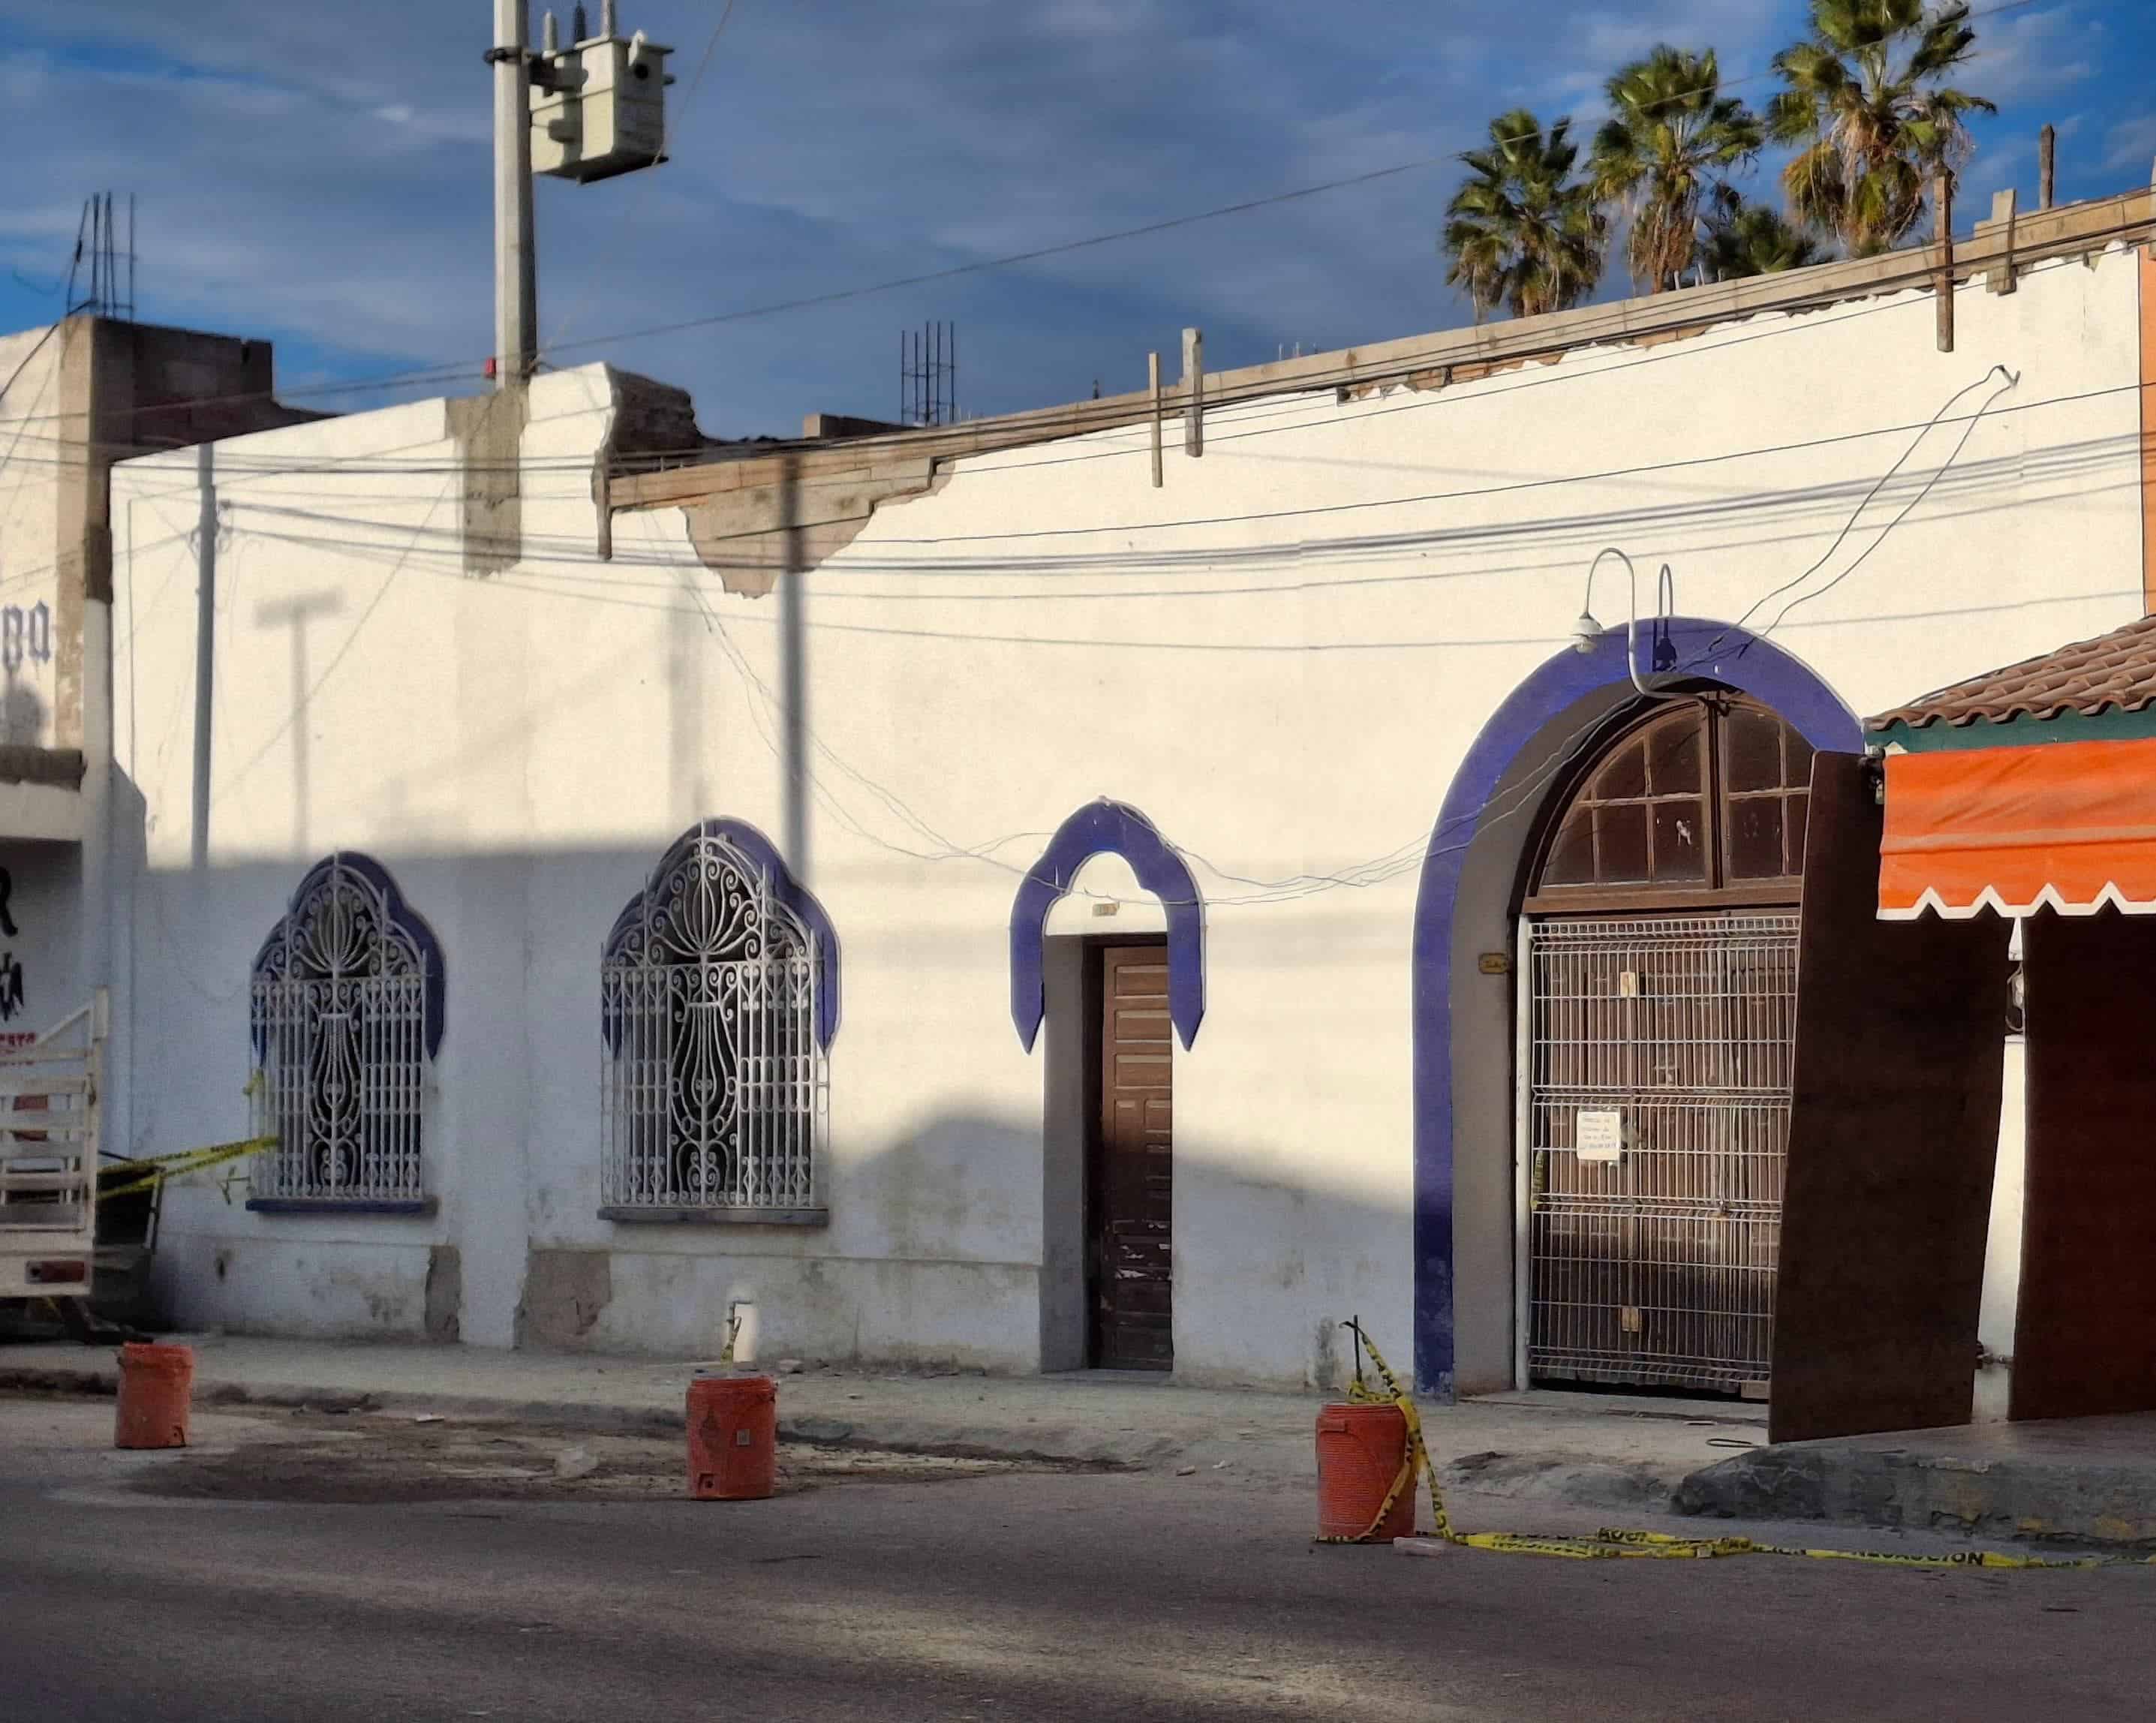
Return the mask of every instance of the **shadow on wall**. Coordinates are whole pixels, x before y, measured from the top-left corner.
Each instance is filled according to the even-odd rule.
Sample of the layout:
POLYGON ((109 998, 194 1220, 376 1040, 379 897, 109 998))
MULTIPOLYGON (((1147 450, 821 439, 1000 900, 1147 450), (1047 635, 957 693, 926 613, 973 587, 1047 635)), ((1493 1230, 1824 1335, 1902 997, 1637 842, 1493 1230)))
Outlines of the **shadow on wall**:
POLYGON ((0 669, 0 742, 8 746, 33 746, 47 745, 49 710, 45 700, 34 687, 27 685, 18 668, 8 666, 0 669))
MULTIPOLYGON (((716 1356, 733 1304, 754 1305, 759 1358, 1026 1372, 1043 1356, 1069 1367, 1084 1361, 1094 1249, 1058 1249, 1058 1230, 1085 1235, 1083 1212, 1007 1217, 1047 1236, 1048 1249, 1011 1261, 946 1253, 939 1235, 1007 1218, 978 1212, 1017 1187, 1039 1192, 1045 1160, 1040 1128, 988 1115, 952 1111, 834 1171, 830 1232, 792 1234, 743 1227, 615 1225, 608 1244, 532 1241, 517 1310, 517 1346, 604 1353, 716 1356)), ((1321 1160, 1306 1185, 1252 1176, 1236 1150, 1202 1142, 1178 1145, 1173 1252, 1175 1378, 1184 1384, 1328 1389, 1343 1387, 1352 1366, 1343 1320, 1359 1314, 1404 1361, 1411 1298, 1408 1195, 1390 1207, 1324 1188, 1321 1160)))
MULTIPOLYGON (((846 902, 912 879, 903 869, 840 871, 826 889, 847 961, 844 1023, 832 1054, 838 1129, 825 1228, 604 1223, 600 1207, 600 952, 609 920, 664 849, 411 857, 378 844, 373 852, 440 936, 446 965, 445 1035, 424 1101, 425 1187, 440 1206, 431 1216, 250 1213, 206 1182, 169 1193, 157 1285, 184 1323, 322 1337, 460 1337, 477 1344, 707 1357, 718 1350, 730 1302, 758 1304, 762 1355, 1024 1371, 1082 1359, 1086 1295, 1082 1184, 1051 1185, 1044 1143, 1044 1057, 1020 1051, 1007 1013, 1007 931, 987 916, 976 938, 924 940, 900 924, 849 938, 846 902), (889 1098, 859 1087, 875 1069, 906 1074, 889 1098)), ((1314 1143, 1283 1164, 1278 1142, 1206 1136, 1193 1090, 1176 1148, 1175 1293, 1178 1375, 1188 1381, 1329 1386, 1345 1367, 1337 1322, 1359 1313, 1404 1356, 1411 1274, 1404 1125, 1397 1150, 1398 1200, 1379 1201, 1335 1172, 1334 1145, 1314 1143)), ((132 998, 116 1002, 126 1141, 140 1153, 232 1140, 248 1128, 249 965, 313 857, 143 873, 136 847, 117 884, 139 879, 131 911, 132 998)), ((1218 1025, 1182 1060, 1235 1061, 1238 1051, 1218 1025)))

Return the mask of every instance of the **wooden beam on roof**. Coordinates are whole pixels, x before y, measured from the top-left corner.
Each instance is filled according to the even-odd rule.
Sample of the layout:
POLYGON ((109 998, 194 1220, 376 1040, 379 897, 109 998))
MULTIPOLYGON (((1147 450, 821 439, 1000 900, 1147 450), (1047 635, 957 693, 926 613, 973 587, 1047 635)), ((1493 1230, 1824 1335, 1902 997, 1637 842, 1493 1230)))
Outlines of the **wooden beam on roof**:
MULTIPOLYGON (((1393 385, 1445 387, 1599 345, 1643 346, 1695 336, 1724 324, 1765 315, 1795 313, 1887 293, 1934 290, 1943 274, 1936 244, 1548 314, 1289 358, 1205 376, 1205 407, 1216 410, 1250 400, 1318 390, 1361 391, 1393 385)), ((1149 389, 948 425, 858 437, 722 451, 678 464, 645 467, 617 456, 606 490, 614 510, 678 507, 693 510, 692 536, 742 549, 741 513, 750 498, 773 496, 781 457, 798 454, 808 519, 819 518, 818 499, 847 491, 863 512, 823 555, 850 539, 877 505, 923 492, 952 460, 1050 444, 1089 433, 1149 423, 1156 408, 1149 389)), ((2018 214, 2012 221, 1979 223, 1969 239, 1953 247, 1952 279, 1958 283, 2043 261, 2156 239, 2156 189, 2142 188, 2119 197, 2018 214)), ((760 587, 766 591, 780 563, 774 550, 760 587)), ((1185 403, 1169 394, 1163 408, 1180 418, 1185 403)), ((809 567, 821 561, 812 532, 809 567)))

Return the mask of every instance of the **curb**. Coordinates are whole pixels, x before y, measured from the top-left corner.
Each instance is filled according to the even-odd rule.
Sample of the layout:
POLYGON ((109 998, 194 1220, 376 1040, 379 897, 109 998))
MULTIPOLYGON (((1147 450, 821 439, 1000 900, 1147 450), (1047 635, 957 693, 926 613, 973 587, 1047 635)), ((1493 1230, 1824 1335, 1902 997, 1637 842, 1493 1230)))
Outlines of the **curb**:
MULTIPOLYGON (((511 1420, 583 1433, 677 1436, 685 1428, 684 1412, 676 1408, 575 1402, 554 1402, 466 1395, 355 1391, 346 1386, 250 1385, 201 1373, 196 1377, 195 1402, 204 1408, 259 1407, 281 1409, 399 1413, 436 1413, 465 1418, 511 1420)), ((1137 1450, 1084 1438, 1065 1440, 1049 1432, 1000 1439, 934 1422, 902 1418, 853 1421, 808 1414, 778 1419, 779 1439, 813 1445, 961 1459, 1022 1461, 1116 1470, 1136 1470, 1178 1456, 1182 1444, 1159 1439, 1137 1450)), ((101 1365, 0 1369, 0 1392, 114 1396, 117 1392, 116 1369, 101 1365)))
POLYGON ((1808 1520, 2145 1551, 2156 1548, 2156 1474, 2148 1469, 2051 1460, 2030 1455, 1974 1460, 1892 1448, 1791 1444, 1755 1450, 1700 1469, 1685 1479, 1671 1505, 1678 1513, 1724 1519, 1808 1520))

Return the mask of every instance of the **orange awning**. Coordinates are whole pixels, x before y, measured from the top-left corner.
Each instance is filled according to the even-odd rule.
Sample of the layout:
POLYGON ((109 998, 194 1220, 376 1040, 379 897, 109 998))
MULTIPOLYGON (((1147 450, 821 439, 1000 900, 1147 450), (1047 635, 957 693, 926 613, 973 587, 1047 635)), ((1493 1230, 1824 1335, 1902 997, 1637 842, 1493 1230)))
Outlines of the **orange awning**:
POLYGON ((2088 914, 2109 903, 2128 913, 2156 914, 2156 738, 1899 753, 1886 759, 1886 800, 1878 910, 1882 919, 1911 919, 1928 909, 1948 917, 1967 917, 1985 909, 2019 917, 2046 905, 2067 914, 2088 914))

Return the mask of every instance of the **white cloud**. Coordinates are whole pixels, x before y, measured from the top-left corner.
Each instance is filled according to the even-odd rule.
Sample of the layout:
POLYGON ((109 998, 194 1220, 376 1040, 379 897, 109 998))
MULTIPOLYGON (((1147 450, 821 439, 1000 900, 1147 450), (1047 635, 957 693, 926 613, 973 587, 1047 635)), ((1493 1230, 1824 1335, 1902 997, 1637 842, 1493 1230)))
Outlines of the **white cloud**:
POLYGON ((2143 114, 2113 125, 2107 133, 2105 166, 2112 171, 2141 173, 2148 172, 2156 158, 2156 115, 2143 114))
POLYGON ((2104 23, 2078 0, 2053 8, 1979 22, 1978 49, 1954 78, 1958 85, 2004 106, 2062 90, 2094 76, 2107 43, 2104 23))
MULTIPOLYGON (((542 337, 559 345, 943 269, 1469 147, 1496 113, 1520 102, 1589 126, 1602 79, 1660 39, 1718 48, 1725 77, 1756 105, 1771 53, 1793 35, 1804 1, 1522 0, 1473 8, 1340 0, 1317 8, 1237 0, 937 0, 906 8, 865 0, 742 0, 692 97, 690 84, 719 13, 714 0, 622 0, 624 21, 679 49, 670 165, 589 188, 544 183, 538 196, 542 337)), ((467 0, 377 0, 366 9, 244 0, 0 1, 18 198, 0 221, 0 264, 43 279, 64 269, 81 196, 107 186, 140 193, 143 315, 311 344, 385 366, 477 358, 490 343, 490 187, 485 8, 467 0)), ((713 431, 783 428, 806 410, 891 411, 896 331, 933 315, 959 320, 964 401, 985 412, 1138 384, 1147 347, 1171 348, 1183 324, 1204 324, 1214 363, 1270 357, 1280 342, 1342 346, 1463 321, 1435 247, 1455 170, 1448 162, 1357 187, 999 272, 622 346, 563 346, 563 362, 603 356, 691 387, 713 431)))

